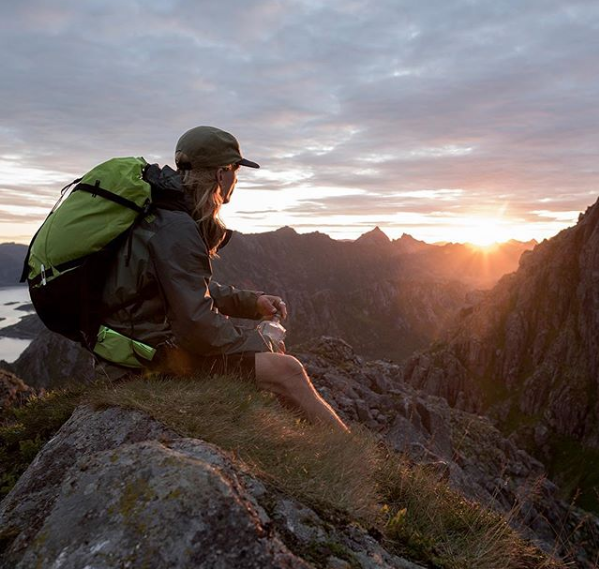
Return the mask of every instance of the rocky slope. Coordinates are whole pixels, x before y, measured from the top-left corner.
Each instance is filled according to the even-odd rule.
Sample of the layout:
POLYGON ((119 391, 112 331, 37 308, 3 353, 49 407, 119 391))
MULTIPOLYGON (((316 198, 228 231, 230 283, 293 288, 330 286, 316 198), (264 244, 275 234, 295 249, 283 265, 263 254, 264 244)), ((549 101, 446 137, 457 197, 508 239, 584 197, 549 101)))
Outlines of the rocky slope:
POLYGON ((350 526, 335 528, 325 522, 312 510, 279 494, 248 474, 240 463, 216 447, 200 440, 184 438, 138 412, 113 409, 102 411, 80 408, 36 459, 14 490, 0 506, 0 515, 5 541, 8 530, 10 544, 0 562, 2 568, 48 567, 52 566, 113 568, 120 567, 186 567, 308 568, 315 566, 301 557, 320 557, 331 569, 351 566, 337 555, 352 559, 352 567, 418 569, 417 565, 388 553, 362 529, 350 526))
POLYGON ((467 410, 488 412, 508 431, 516 430, 521 439, 545 459, 554 461, 556 449, 569 444, 571 451, 585 452, 584 448, 599 449, 599 201, 581 215, 578 223, 523 255, 517 272, 502 278, 480 303, 464 310, 445 340, 406 361, 404 379, 417 387, 445 397, 454 405, 467 410))
POLYGON ((511 515, 513 524, 548 551, 558 551, 566 557, 576 559, 579 567, 593 567, 599 553, 599 519, 562 501, 558 487, 548 479, 544 466, 499 432, 488 418, 451 408, 445 399, 430 396, 403 383, 401 367, 384 361, 365 361, 344 341, 331 338, 322 338, 297 348, 297 356, 305 365, 313 381, 327 400, 346 418, 363 422, 371 429, 379 433, 394 448, 411 456, 416 463, 426 462, 441 470, 453 486, 463 494, 494 509, 511 515))
MULTIPOLYGON (((1 568, 41 566, 148 567, 259 567, 396 568, 415 569, 419 566, 388 551, 377 535, 342 517, 332 521, 251 476, 233 456, 201 440, 184 438, 141 413, 116 409, 97 411, 82 406, 45 447, 0 506, 1 568)), ((510 515, 512 524, 546 551, 557 553, 576 567, 590 569, 599 553, 599 521, 559 500, 556 487, 544 477, 544 466, 502 436, 487 419, 450 408, 443 399, 426 395, 400 382, 400 368, 385 361, 363 361, 344 341, 326 337, 299 347, 297 355, 305 364, 318 389, 346 420, 362 422, 392 447, 409 455, 415 463, 424 463, 441 478, 445 478, 464 495, 510 515)))
POLYGON ((74 381, 91 382, 95 377, 94 358, 78 344, 46 329, 43 329, 15 362, 9 364, 3 361, 3 367, 13 372, 24 380, 27 384, 37 388, 56 388, 74 381))

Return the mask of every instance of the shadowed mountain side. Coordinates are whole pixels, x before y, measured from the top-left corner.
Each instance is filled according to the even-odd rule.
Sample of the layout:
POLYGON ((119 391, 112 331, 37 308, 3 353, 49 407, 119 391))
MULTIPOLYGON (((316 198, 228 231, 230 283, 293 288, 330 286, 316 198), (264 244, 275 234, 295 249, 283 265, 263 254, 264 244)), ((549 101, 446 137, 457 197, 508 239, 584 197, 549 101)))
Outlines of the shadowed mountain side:
POLYGON ((597 464, 597 455, 589 456, 579 444, 599 450, 599 201, 582 214, 576 225, 543 242, 532 251, 523 255, 518 272, 504 277, 479 304, 464 310, 444 342, 439 342, 430 349, 409 359, 404 368, 404 379, 422 389, 447 397, 451 404, 470 410, 485 411, 497 419, 504 429, 514 431, 547 461, 586 463, 587 467, 597 464))
POLYGON ((537 245, 537 241, 521 242, 513 240, 507 242, 483 248, 467 244, 451 243, 422 250, 410 256, 407 266, 416 274, 420 274, 429 278, 441 278, 458 281, 472 287, 487 289, 495 285, 503 275, 513 272, 518 268, 519 260, 522 254, 533 249, 537 245))
MULTIPOLYGON (((321 334, 337 335, 348 339, 361 353, 374 358, 390 358, 399 362, 415 350, 425 347, 435 338, 448 320, 454 317, 457 310, 472 302, 467 296, 473 283, 470 274, 482 274, 482 256, 466 245, 436 246, 417 241, 406 234, 393 242, 377 228, 353 242, 336 241, 321 233, 297 234, 292 228, 283 228, 274 232, 248 235, 236 234, 221 254, 222 259, 213 263, 216 280, 240 287, 266 291, 284 296, 289 304, 288 340, 290 345, 321 334)), ((494 278, 498 278, 501 271, 515 269, 520 252, 530 245, 511 243, 506 251, 485 256, 484 263, 493 269, 494 278), (501 257, 500 270, 493 263, 501 257)))
POLYGON ((2 243, 0 246, 0 286, 12 286, 18 284, 23 267, 23 263, 27 252, 28 246, 22 244, 10 243, 2 243))

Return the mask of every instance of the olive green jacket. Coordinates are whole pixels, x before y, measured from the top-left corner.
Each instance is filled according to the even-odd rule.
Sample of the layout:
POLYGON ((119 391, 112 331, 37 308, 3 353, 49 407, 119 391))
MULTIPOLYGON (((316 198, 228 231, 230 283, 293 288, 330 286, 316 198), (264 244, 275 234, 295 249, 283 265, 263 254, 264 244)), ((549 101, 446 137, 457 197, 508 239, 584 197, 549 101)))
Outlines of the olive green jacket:
MULTIPOLYGON (((245 352, 260 352, 271 351, 270 345, 257 330, 234 325, 227 316, 255 319, 260 319, 257 307, 258 292, 242 290, 212 282, 212 268, 206 245, 198 226, 187 211, 163 209, 160 205, 133 229, 127 242, 123 243, 108 273, 102 299, 105 325, 127 336, 156 348, 164 345, 180 347, 196 355, 204 356, 245 352)), ((165 168, 160 176, 170 175, 170 182, 176 191, 178 176, 171 170, 165 168)))

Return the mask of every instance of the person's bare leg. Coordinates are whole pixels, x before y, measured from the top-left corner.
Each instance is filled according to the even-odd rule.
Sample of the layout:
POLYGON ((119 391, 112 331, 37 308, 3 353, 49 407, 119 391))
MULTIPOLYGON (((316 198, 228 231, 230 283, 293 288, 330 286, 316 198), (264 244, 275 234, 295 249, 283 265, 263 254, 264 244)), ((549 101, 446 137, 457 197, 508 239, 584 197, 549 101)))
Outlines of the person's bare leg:
POLYGON ((344 431, 349 432, 348 428, 331 407, 318 393, 309 378, 302 364, 294 357, 276 353, 257 353, 256 358, 256 381, 258 388, 272 392, 285 404, 297 410, 312 423, 324 423, 344 431))

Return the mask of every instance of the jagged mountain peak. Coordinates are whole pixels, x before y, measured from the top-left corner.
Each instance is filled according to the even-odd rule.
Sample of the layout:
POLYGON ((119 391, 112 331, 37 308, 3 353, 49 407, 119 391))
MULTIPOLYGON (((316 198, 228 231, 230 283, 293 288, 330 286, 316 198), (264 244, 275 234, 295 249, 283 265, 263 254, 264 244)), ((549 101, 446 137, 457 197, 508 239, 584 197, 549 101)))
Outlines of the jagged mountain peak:
POLYGON ((296 230, 289 226, 284 226, 274 231, 273 233, 280 236, 283 235, 299 235, 296 230))
POLYGON ((361 235, 358 239, 355 240, 355 243, 365 244, 382 245, 388 245, 391 241, 387 234, 382 231, 378 225, 374 229, 361 235))
POLYGON ((404 232, 400 238, 393 240, 393 244, 395 248, 403 253, 411 253, 421 251, 429 248, 434 246, 422 241, 415 238, 411 235, 404 232))
POLYGON ((416 239, 411 235, 404 232, 399 239, 393 240, 396 241, 405 241, 412 242, 414 241, 419 242, 423 242, 416 239))

